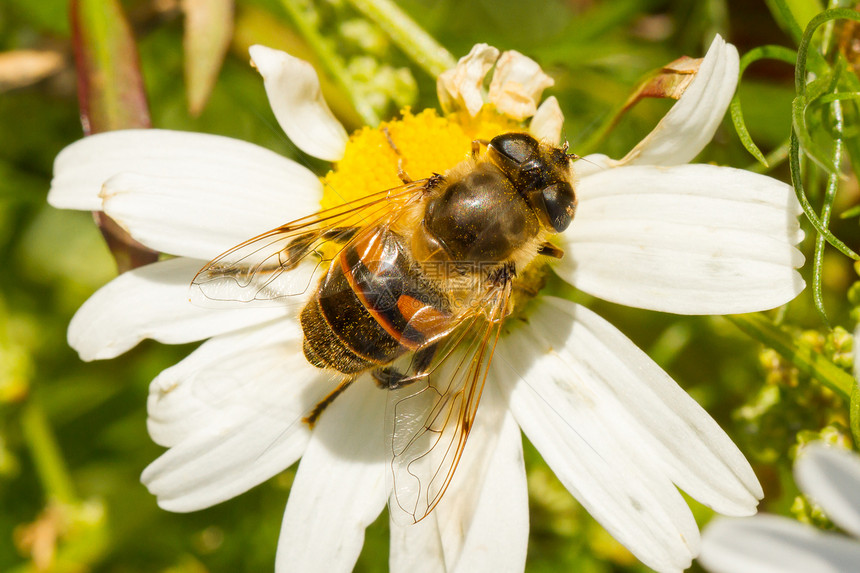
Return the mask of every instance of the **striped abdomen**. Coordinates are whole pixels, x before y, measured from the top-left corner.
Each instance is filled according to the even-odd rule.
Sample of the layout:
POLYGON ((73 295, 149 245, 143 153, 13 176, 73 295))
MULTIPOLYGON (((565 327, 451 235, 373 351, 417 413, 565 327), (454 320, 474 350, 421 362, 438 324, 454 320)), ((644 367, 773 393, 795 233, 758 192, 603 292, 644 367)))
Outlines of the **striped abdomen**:
POLYGON ((393 232, 372 227, 364 231, 339 253, 321 282, 315 297, 310 300, 302 311, 301 320, 304 336, 304 352, 309 362, 320 368, 332 368, 348 375, 387 364, 405 352, 419 349, 433 336, 445 331, 452 321, 448 299, 435 284, 425 278, 409 254, 405 239, 393 232))

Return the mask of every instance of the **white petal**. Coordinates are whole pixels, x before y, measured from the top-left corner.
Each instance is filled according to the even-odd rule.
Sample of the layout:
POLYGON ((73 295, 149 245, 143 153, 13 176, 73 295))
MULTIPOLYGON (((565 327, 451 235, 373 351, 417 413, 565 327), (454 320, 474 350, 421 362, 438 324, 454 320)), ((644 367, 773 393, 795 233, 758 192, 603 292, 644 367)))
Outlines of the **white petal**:
POLYGON ((496 352, 496 361, 509 367, 497 377, 511 392, 510 405, 520 426, 564 484, 607 530, 646 564, 662 572, 684 569, 698 550, 698 530, 690 512, 672 482, 715 510, 735 514, 752 514, 761 491, 748 463, 717 424, 662 370, 621 333, 587 309, 564 300, 546 298, 529 319, 529 325, 518 325, 496 352))
POLYGON ((736 48, 717 35, 713 41, 694 79, 680 98, 649 135, 638 144, 620 163, 624 164, 655 165, 678 165, 690 162, 710 141, 722 121, 736 87, 739 70, 739 58, 736 48))
POLYGON ((443 111, 448 112, 455 111, 460 108, 464 108, 474 117, 484 105, 482 88, 485 76, 499 57, 499 50, 486 44, 476 44, 467 56, 460 59, 455 67, 440 74, 437 80, 437 95, 443 111))
POLYGON ((250 188, 268 190, 273 194, 304 192, 313 188, 314 175, 304 167, 267 149, 243 141, 217 135, 152 129, 111 131, 86 137, 68 146, 59 153, 54 164, 54 176, 48 198, 53 207, 86 210, 100 210, 102 202, 99 196, 102 186, 108 179, 121 172, 131 172, 149 176, 197 178, 202 181, 217 182, 213 187, 241 193, 250 188))
POLYGON ((276 189, 245 186, 236 188, 233 182, 194 177, 150 177, 124 172, 108 180, 102 190, 103 210, 115 220, 137 240, 155 250, 176 255, 208 260, 250 238, 295 219, 318 211, 321 185, 318 179, 312 176, 303 181, 295 179, 291 182, 298 187, 291 189, 276 189))
POLYGON ((189 301, 190 281, 205 263, 198 260, 178 258, 151 264, 123 274, 100 289, 81 306, 70 323, 68 334, 69 343, 85 361, 112 358, 126 352, 146 337, 168 344, 188 343, 288 315, 286 308, 243 308, 219 310, 195 306, 189 301))
POLYGON ((244 492, 290 466, 303 454, 311 431, 301 419, 333 388, 330 375, 309 365, 302 354, 300 339, 286 337, 275 326, 241 334, 252 339, 240 342, 240 335, 211 340, 189 358, 163 373, 153 383, 149 402, 150 428, 157 428, 153 435, 175 444, 144 471, 142 480, 165 510, 182 512, 198 510, 224 501, 244 492), (218 351, 222 352, 222 359, 195 370, 194 366, 218 351), (248 349, 255 342, 259 342, 258 348, 248 349))
POLYGON ((488 383, 476 417, 476 422, 453 480, 443 499, 430 515, 419 523, 404 525, 395 520, 391 521, 391 549, 390 568, 393 572, 428 573, 445 570, 465 573, 475 571, 522 572, 525 566, 528 532, 528 501, 520 432, 493 384, 488 383))
POLYGON ((795 478, 802 491, 822 507, 827 515, 836 525, 860 539, 860 456, 850 451, 829 447, 819 444, 811 444, 802 449, 794 468, 795 478))
POLYGON ((558 145, 561 140, 561 134, 563 127, 564 117, 557 100, 553 95, 542 102, 531 120, 529 129, 532 135, 538 139, 553 145, 558 145))
MULTIPOLYGON (((308 390, 293 381, 295 377, 291 369, 285 376, 285 365, 297 372, 299 381, 320 374, 324 381, 330 377, 307 363, 302 355, 302 332, 296 320, 282 319, 211 338, 180 362, 160 373, 150 385, 147 426, 153 441, 164 446, 173 446, 199 432, 208 432, 208 427, 222 424, 216 417, 232 407, 238 414, 271 415, 279 420, 300 414, 316 404, 317 395, 301 396, 308 390)), ((325 393, 330 385, 320 380, 318 394, 325 393)))
POLYGON ((803 238, 796 218, 800 210, 791 187, 774 179, 736 169, 706 165, 687 165, 668 168, 641 166, 616 168, 586 176, 578 184, 579 207, 572 226, 563 236, 567 243, 566 254, 556 269, 560 276, 584 291, 604 299, 634 307, 685 314, 721 314, 750 312, 772 308, 792 300, 805 286, 796 269, 803 264, 803 256, 794 246, 803 238))
POLYGON ((513 50, 504 52, 498 60, 489 88, 488 100, 496 107, 497 111, 519 121, 523 120, 534 115, 536 111, 544 89, 553 85, 555 81, 543 72, 539 65, 533 60, 513 50))
POLYGON ((750 518, 738 519, 715 519, 706 529, 703 535, 702 551, 699 561, 705 568, 714 573, 847 573, 857 570, 860 559, 860 543, 842 536, 821 531, 786 518, 766 515, 759 515, 750 518))
MULTIPOLYGON (((695 522, 677 490, 665 476, 659 476, 653 468, 654 462, 646 460, 646 466, 638 465, 640 455, 628 460, 627 454, 631 449, 603 419, 607 414, 596 411, 598 406, 588 392, 581 392, 576 403, 564 394, 563 379, 549 371, 574 365, 563 363, 547 366, 544 356, 542 372, 526 368, 531 356, 543 350, 544 342, 513 334, 502 347, 510 362, 529 382, 516 383, 512 375, 505 383, 511 391, 510 404, 518 423, 563 484, 607 531, 647 565, 659 571, 680 571, 688 566, 697 550, 698 534, 695 522)), ((576 373, 566 372, 567 378, 576 378, 576 373)))
POLYGON ((346 131, 330 110, 322 95, 318 76, 312 65, 285 52, 254 44, 249 50, 254 65, 262 75, 270 104, 277 120, 288 137, 303 151, 317 158, 334 161, 342 158, 348 138, 346 131))
POLYGON ((276 567, 276 572, 331 573, 352 571, 362 547, 365 529, 381 512, 388 496, 385 487, 383 452, 383 433, 386 397, 385 392, 376 388, 368 377, 358 380, 329 406, 318 421, 307 449, 300 463, 287 506, 279 540, 276 567))

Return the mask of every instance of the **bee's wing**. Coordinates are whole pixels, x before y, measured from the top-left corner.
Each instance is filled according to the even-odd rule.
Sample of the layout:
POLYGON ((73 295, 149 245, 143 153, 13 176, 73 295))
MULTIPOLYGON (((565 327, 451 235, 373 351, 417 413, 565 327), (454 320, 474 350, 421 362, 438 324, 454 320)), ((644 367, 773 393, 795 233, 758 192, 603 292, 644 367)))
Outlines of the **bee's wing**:
POLYGON ((314 277, 346 245, 354 238, 358 230, 376 225, 385 225, 397 218, 408 206, 419 200, 427 186, 426 178, 371 195, 288 223, 251 239, 223 253, 203 267, 192 281, 191 299, 195 304, 206 305, 228 301, 240 303, 282 301, 286 298, 303 294, 315 286, 314 277))
POLYGON ((421 521, 436 507, 450 484, 460 460, 473 423, 511 294, 510 279, 501 284, 490 286, 481 298, 481 302, 465 313, 458 327, 442 340, 426 375, 404 387, 390 392, 387 416, 387 453, 390 458, 389 476, 392 493, 389 502, 392 518, 405 523, 421 521))

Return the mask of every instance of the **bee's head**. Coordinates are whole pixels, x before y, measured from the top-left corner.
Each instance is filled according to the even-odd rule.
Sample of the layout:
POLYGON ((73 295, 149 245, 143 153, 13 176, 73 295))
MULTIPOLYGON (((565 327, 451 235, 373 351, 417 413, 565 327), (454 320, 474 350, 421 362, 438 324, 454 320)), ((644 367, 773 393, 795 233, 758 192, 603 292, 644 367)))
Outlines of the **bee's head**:
POLYGON ((563 232, 569 225, 575 213, 577 201, 571 182, 571 175, 568 156, 564 150, 538 141, 530 135, 523 133, 507 133, 494 137, 490 142, 487 152, 490 160, 510 179, 517 190, 528 202, 537 215, 544 227, 555 232, 563 232))

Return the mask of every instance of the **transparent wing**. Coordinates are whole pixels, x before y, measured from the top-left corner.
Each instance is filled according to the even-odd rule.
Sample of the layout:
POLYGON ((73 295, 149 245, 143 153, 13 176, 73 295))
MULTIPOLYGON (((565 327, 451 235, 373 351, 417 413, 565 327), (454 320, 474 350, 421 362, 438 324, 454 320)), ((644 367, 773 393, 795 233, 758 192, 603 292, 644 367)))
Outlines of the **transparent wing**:
POLYGON ((389 473, 392 489, 389 505, 393 519, 407 524, 421 521, 436 507, 450 484, 460 460, 475 417, 490 364, 506 313, 511 291, 510 279, 501 284, 489 286, 477 305, 465 313, 459 326, 438 344, 438 349, 425 374, 417 374, 411 384, 390 392, 387 416, 390 463, 389 473))
POLYGON ((253 238, 225 252, 207 264, 192 281, 191 298, 194 303, 203 305, 227 301, 243 303, 281 301, 285 298, 300 295, 313 288, 319 271, 363 228, 388 224, 418 202, 427 186, 426 178, 371 195, 291 222, 253 238))

